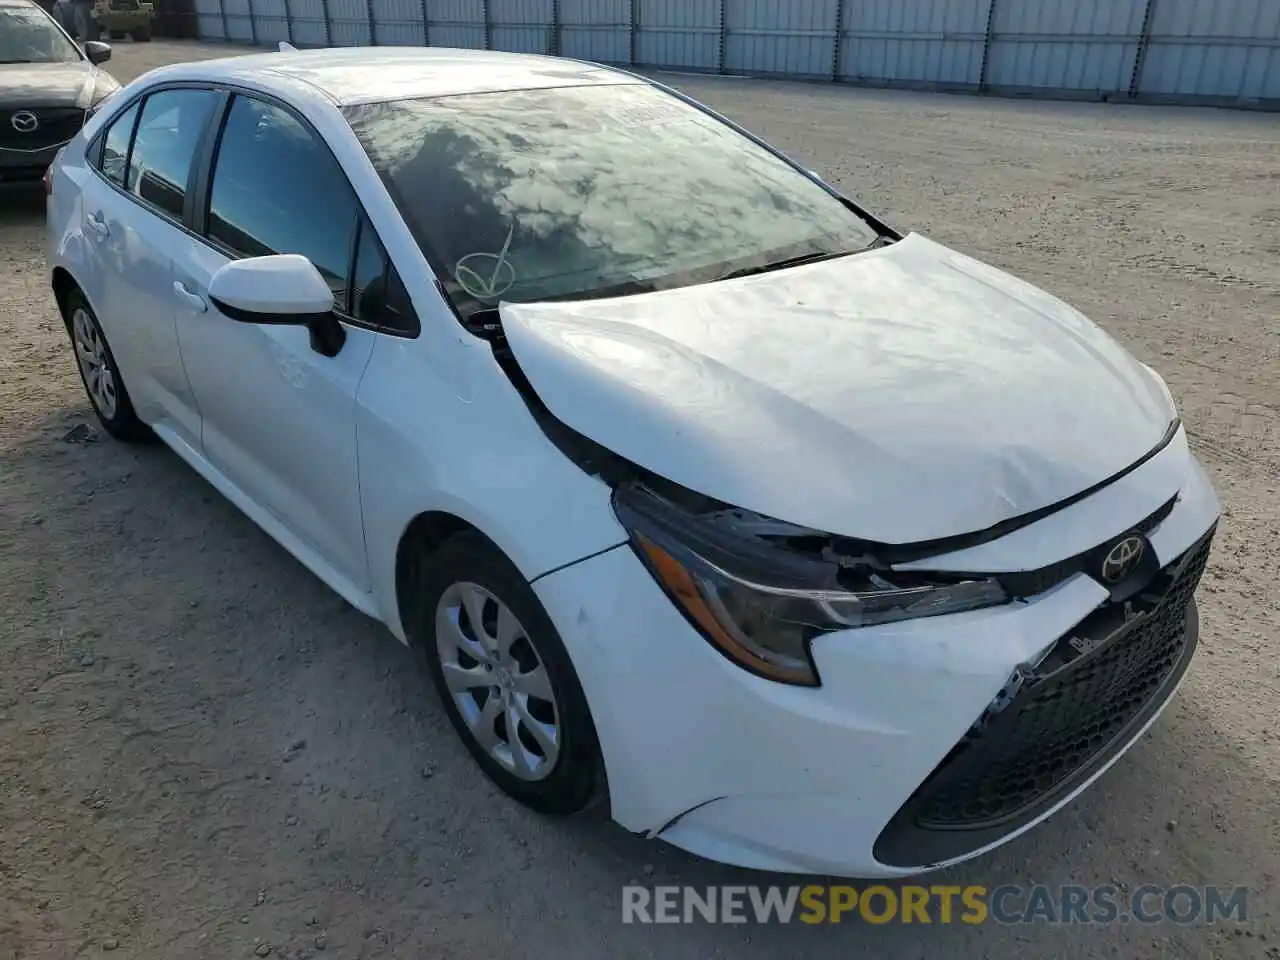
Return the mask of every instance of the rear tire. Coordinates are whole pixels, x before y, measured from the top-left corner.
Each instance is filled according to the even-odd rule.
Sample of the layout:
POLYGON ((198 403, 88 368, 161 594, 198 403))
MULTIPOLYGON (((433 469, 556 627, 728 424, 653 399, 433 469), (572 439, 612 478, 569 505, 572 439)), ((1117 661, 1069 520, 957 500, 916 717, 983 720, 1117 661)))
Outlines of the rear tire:
POLYGON ((413 610, 408 627, 411 641, 424 652, 431 677, 456 732, 485 774, 512 798, 542 814, 564 816, 586 809, 596 797, 602 769, 596 733, 578 677, 556 629, 529 584, 504 555, 478 532, 466 532, 449 539, 437 552, 422 559, 414 583, 413 610))
POLYGON ((139 28, 133 31, 132 35, 134 42, 150 42, 152 38, 152 33, 151 26, 147 25, 139 28))
POLYGON ((103 427, 110 435, 123 442, 138 442, 152 439, 155 435, 137 416, 120 372, 97 318, 79 290, 73 290, 66 296, 63 311, 78 369, 90 403, 103 427))

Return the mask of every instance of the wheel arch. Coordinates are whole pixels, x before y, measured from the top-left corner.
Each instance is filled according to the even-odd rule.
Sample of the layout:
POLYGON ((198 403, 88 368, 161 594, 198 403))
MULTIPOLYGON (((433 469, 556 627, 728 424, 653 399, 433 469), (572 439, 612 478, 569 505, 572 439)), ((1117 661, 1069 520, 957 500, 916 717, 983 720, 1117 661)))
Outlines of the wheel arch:
POLYGON ((59 265, 54 267, 51 277, 51 284, 55 297, 56 302, 65 324, 69 325, 66 308, 67 301, 71 294, 78 291, 83 296, 83 289, 71 273, 63 266, 59 265))
POLYGON ((505 556, 510 557, 497 543, 474 524, 456 514, 443 510, 426 510, 412 517, 405 527, 397 544, 394 575, 395 611, 404 640, 412 645, 409 628, 414 612, 411 604, 413 587, 421 561, 436 552, 449 540, 462 533, 474 533, 482 537, 505 556))

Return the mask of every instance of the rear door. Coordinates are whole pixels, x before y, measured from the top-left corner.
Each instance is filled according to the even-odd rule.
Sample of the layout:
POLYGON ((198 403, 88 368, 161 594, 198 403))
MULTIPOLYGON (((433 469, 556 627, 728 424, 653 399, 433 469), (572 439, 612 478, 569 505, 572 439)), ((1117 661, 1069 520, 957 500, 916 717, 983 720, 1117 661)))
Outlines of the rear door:
POLYGON ((368 581, 356 462, 356 392, 378 334, 351 316, 351 293, 360 210, 356 197, 328 147, 302 118, 283 105, 236 93, 226 110, 197 219, 203 242, 185 245, 175 253, 175 282, 181 284, 187 303, 179 305, 177 326, 182 355, 201 413, 203 450, 209 461, 260 508, 267 511, 325 565, 351 586, 365 591, 368 581), (308 257, 330 284, 348 338, 336 357, 325 357, 313 348, 306 327, 245 324, 222 315, 208 299, 208 284, 214 273, 231 259, 291 252, 308 257))
POLYGON ((194 159, 221 95, 208 89, 180 88, 154 91, 115 117, 91 148, 89 160, 98 175, 85 178, 82 211, 88 270, 81 283, 106 334, 139 416, 154 426, 170 429, 190 444, 199 444, 199 417, 180 355, 174 316, 175 299, 171 274, 173 251, 193 242, 183 223, 194 159))

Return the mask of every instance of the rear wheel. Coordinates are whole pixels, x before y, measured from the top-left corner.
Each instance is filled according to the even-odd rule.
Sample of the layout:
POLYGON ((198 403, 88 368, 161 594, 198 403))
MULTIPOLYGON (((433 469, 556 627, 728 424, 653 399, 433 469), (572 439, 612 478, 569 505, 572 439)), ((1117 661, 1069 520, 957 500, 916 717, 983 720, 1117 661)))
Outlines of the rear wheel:
POLYGON ((595 796, 601 767, 595 731, 581 686, 559 635, 530 586, 503 554, 477 533, 460 533, 422 563, 415 596, 417 613, 410 636, 424 651, 432 678, 453 726, 480 767, 499 788, 518 801, 544 814, 567 815, 585 808, 595 796))
POLYGON ((135 42, 148 42, 153 38, 150 24, 136 28, 132 33, 132 37, 135 42))
POLYGON ((75 290, 68 295, 63 308, 82 381, 94 410, 105 430, 118 439, 129 442, 149 439, 152 435, 150 429, 137 417, 118 367, 95 315, 79 291, 75 290))

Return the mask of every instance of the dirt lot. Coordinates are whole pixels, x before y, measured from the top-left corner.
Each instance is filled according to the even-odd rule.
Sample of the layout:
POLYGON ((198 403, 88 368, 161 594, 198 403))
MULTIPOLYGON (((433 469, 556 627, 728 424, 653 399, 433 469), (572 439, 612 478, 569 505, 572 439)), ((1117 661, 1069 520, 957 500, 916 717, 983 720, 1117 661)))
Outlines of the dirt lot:
MULTIPOLYGON (((892 927, 639 927, 620 924, 620 885, 637 878, 652 883, 768 882, 631 837, 604 821, 545 822, 495 795, 462 751, 410 653, 346 606, 164 449, 134 450, 73 428, 92 422, 46 282, 42 201, 0 194, 0 747, 0 960, 79 957, 252 957, 263 943, 278 957, 774 957, 778 956, 1280 958, 1280 540, 1280 124, 1274 116, 1195 110, 996 101, 680 76, 674 82, 767 137, 895 221, 1021 274, 1082 307, 1167 378, 1228 508, 1202 595, 1203 646, 1179 699, 1138 748, 1086 796, 1028 837, 943 879, 952 883, 1244 884, 1250 888, 1249 924, 1194 928, 892 927)), ((113 69, 123 80, 161 62, 225 54, 229 48, 158 42, 145 47, 119 43, 113 69)))

